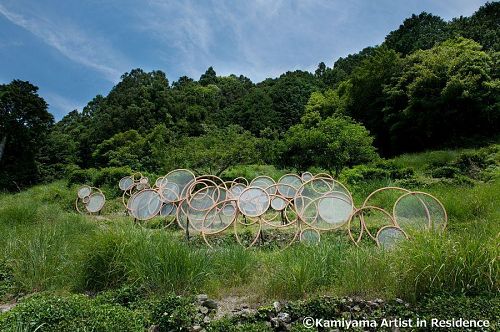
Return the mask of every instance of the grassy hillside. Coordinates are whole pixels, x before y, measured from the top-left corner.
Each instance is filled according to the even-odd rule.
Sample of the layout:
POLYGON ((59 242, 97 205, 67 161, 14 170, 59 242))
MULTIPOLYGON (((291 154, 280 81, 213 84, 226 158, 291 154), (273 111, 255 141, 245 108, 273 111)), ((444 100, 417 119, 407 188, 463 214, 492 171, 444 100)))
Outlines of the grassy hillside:
MULTIPOLYGON (((363 244, 358 248, 350 242, 345 230, 325 234, 318 246, 295 245, 283 251, 270 245, 247 250, 238 246, 231 235, 223 236, 215 249, 209 249, 199 240, 186 241, 181 230, 174 226, 163 229, 161 219, 138 225, 124 215, 119 197, 111 198, 101 216, 93 217, 77 215, 73 206, 77 186, 62 181, 35 187, 17 194, 0 196, 0 298, 7 303, 25 295, 42 292, 41 301, 55 301, 50 294, 57 294, 70 303, 86 306, 88 299, 69 297, 68 293, 81 293, 99 297, 109 293, 120 294, 125 289, 144 300, 168 297, 172 292, 185 296, 201 293, 220 299, 235 295, 245 297, 249 303, 271 303, 275 300, 315 299, 319 296, 359 296, 366 299, 381 298, 385 300, 401 298, 417 306, 430 298, 441 296, 490 298, 498 296, 499 288, 500 190, 498 166, 500 162, 498 145, 475 151, 439 151, 401 156, 388 163, 401 167, 412 167, 412 175, 396 180, 385 174, 365 170, 379 166, 370 165, 347 170, 341 175, 359 204, 369 191, 385 185, 398 185, 431 193, 442 201, 449 215, 449 224, 444 234, 427 232, 413 235, 411 240, 390 251, 381 250, 372 243, 363 244)), ((134 316, 149 317, 154 310, 150 308, 126 308, 127 312, 121 312, 119 300, 111 301, 117 317, 127 317, 123 323, 129 326, 143 326, 134 316)), ((16 309, 0 316, 0 326, 26 327, 22 312, 30 308, 19 304, 16 309), (22 322, 12 325, 14 317, 22 322)), ((259 173, 254 169, 234 169, 227 171, 232 175, 259 173)), ((106 310, 92 302, 91 310, 106 310)), ((151 317, 145 325, 156 321, 151 317)), ((266 172, 270 167, 259 167, 266 172)))

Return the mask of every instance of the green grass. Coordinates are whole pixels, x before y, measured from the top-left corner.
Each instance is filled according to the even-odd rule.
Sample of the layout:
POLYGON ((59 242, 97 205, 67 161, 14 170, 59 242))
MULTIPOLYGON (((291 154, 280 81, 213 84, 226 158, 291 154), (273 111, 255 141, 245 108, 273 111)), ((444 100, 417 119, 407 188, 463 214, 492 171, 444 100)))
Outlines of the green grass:
MULTIPOLYGON (((187 294, 206 292, 216 296, 231 294, 247 295, 258 300, 289 299, 307 298, 322 294, 389 298, 400 297, 416 302, 430 295, 447 294, 472 296, 497 294, 499 290, 499 258, 500 210, 497 203, 500 192, 500 180, 487 183, 477 182, 475 186, 437 183, 424 188, 441 200, 448 211, 449 221, 448 229, 444 234, 430 233, 414 234, 412 240, 391 251, 382 251, 369 241, 357 248, 349 241, 344 230, 323 235, 320 246, 295 245, 284 250, 272 247, 245 250, 236 245, 233 238, 209 250, 199 239, 186 243, 181 231, 174 226, 167 229, 142 227, 121 215, 120 198, 112 198, 103 219, 81 216, 72 211, 76 186, 68 187, 62 182, 38 186, 14 195, 0 195, 0 260, 12 276, 6 289, 14 295, 44 291, 99 292, 130 286, 139 287, 148 293, 165 294, 172 292, 187 294)), ((452 160, 459 153, 455 151, 441 151, 415 155, 407 155, 396 158, 396 162, 423 170, 428 163, 452 160)), ((392 183, 388 180, 376 180, 353 186, 353 194, 358 206, 372 190, 392 183)), ((242 168, 229 171, 244 174, 247 170, 242 168)), ((274 169, 272 176, 279 179, 281 172, 274 169)), ((256 167, 252 172, 268 170, 256 167)))
POLYGON ((462 153, 471 150, 439 150, 437 151, 425 152, 421 153, 411 154, 404 154, 397 157, 393 159, 396 165, 403 167, 411 167, 420 173, 424 171, 427 166, 434 164, 442 164, 449 163, 453 161, 462 153))

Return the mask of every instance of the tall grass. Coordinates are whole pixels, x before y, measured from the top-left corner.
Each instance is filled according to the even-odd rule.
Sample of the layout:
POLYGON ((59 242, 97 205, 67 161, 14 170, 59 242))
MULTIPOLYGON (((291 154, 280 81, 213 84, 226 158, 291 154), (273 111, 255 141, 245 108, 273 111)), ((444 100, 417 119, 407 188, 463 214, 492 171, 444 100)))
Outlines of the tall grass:
POLYGON ((457 158, 459 154, 464 152, 468 150, 436 150, 438 151, 422 152, 423 153, 405 154, 401 155, 393 159, 394 163, 399 166, 404 167, 411 167, 417 171, 418 173, 422 173, 428 165, 433 164, 444 164, 449 163, 453 161, 457 158))
POLYGON ((83 234, 88 234, 94 228, 80 216, 65 214, 61 214, 58 222, 37 223, 30 225, 13 226, 3 233, 2 250, 3 257, 11 268, 15 280, 19 289, 29 292, 48 289, 63 288, 72 284, 72 271, 74 271, 74 253, 80 249, 80 244, 83 234))
POLYGON ((297 245, 270 257, 267 262, 267 268, 261 280, 265 292, 269 297, 288 298, 300 298, 312 294, 317 293, 329 288, 339 275, 344 258, 349 247, 343 242, 326 241, 317 246, 297 245))
MULTIPOLYGON (((137 285, 156 293, 173 291, 177 293, 208 292, 214 294, 225 294, 224 289, 238 289, 259 297, 291 299, 326 293, 334 295, 358 295, 368 297, 392 297, 397 296, 416 301, 430 294, 444 293, 472 295, 487 293, 496 294, 499 290, 499 257, 500 211, 498 204, 500 185, 499 181, 474 187, 436 186, 427 189, 443 201, 449 215, 449 228, 444 234, 431 233, 413 234, 412 240, 391 251, 383 251, 368 242, 357 249, 341 232, 336 236, 323 235, 319 246, 294 245, 284 250, 246 250, 234 245, 221 246, 214 249, 183 241, 179 230, 148 229, 138 226, 128 219, 111 216, 109 222, 77 215, 67 209, 72 193, 61 183, 35 187, 21 194, 0 196, 0 261, 4 261, 12 272, 16 289, 22 293, 44 290, 100 291, 128 285, 137 285)), ((370 190, 381 183, 367 183, 354 194, 370 190)))
POLYGON ((134 230, 135 239, 134 244, 127 253, 127 260, 129 264, 129 271, 133 280, 155 291, 180 292, 195 291, 204 288, 206 282, 210 276, 212 266, 209 264, 207 255, 202 251, 191 248, 185 244, 173 238, 169 234, 159 231, 153 232, 140 229, 142 230, 134 230))
POLYGON ((499 264, 500 250, 498 243, 498 237, 487 236, 486 233, 472 233, 463 232, 459 234, 437 236, 431 233, 414 235, 413 240, 403 244, 397 254, 400 259, 395 266, 395 274, 398 280, 397 293, 409 300, 415 301, 431 294, 436 295, 440 293, 459 295, 471 295, 494 294, 500 292, 500 268, 499 264))

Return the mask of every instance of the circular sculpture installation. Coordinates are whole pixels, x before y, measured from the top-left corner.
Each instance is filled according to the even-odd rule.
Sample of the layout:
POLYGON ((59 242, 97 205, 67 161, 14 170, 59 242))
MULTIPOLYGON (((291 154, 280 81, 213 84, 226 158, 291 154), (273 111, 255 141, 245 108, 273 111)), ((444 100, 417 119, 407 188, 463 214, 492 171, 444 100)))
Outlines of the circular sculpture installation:
POLYGON ((76 210, 80 213, 95 214, 100 212, 104 206, 105 202, 105 196, 100 189, 84 185, 78 189, 77 193, 77 197, 75 202, 75 206, 76 210))
MULTIPOLYGON (((233 232, 237 242, 247 248, 266 241, 275 241, 277 237, 265 239, 264 232, 272 237, 274 232, 282 234, 278 237, 284 249, 296 241, 311 245, 320 244, 322 232, 346 232, 349 238, 356 246, 365 241, 374 243, 381 248, 390 249, 402 241, 410 239, 413 232, 427 230, 440 232, 446 228, 448 217, 443 204, 431 194, 397 187, 384 187, 371 192, 358 209, 355 205, 351 193, 343 184, 327 174, 285 174, 276 181, 269 176, 259 176, 250 181, 241 177, 227 182, 214 175, 197 176, 188 169, 176 169, 157 179, 151 187, 148 178, 139 173, 124 177, 119 181, 118 186, 123 192, 122 199, 129 215, 140 221, 147 221, 155 217, 169 217, 171 223, 175 221, 187 235, 200 235, 208 246, 212 246, 213 238, 223 233, 233 232)), ((82 213, 98 213, 104 206, 105 196, 99 189, 83 185, 77 191, 76 209, 82 213)))

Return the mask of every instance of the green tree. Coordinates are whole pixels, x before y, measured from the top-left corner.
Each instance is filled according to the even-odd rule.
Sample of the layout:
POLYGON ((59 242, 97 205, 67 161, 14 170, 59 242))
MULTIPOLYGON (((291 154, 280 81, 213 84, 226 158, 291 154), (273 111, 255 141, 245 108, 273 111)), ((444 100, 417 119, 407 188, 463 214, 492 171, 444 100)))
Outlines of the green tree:
POLYGON ((293 72, 288 72, 282 75, 277 79, 269 81, 265 81, 263 85, 270 85, 269 94, 273 102, 273 109, 275 121, 274 128, 280 129, 283 132, 292 125, 300 122, 300 118, 304 114, 306 105, 312 92, 319 89, 318 81, 312 73, 297 70, 293 72))
POLYGON ((165 150, 166 162, 164 171, 168 171, 177 168, 188 168, 193 170, 199 174, 213 174, 220 176, 222 172, 231 166, 245 164, 259 161, 259 155, 256 148, 257 144, 257 139, 249 132, 236 125, 232 125, 223 129, 213 128, 208 128, 206 133, 198 137, 185 137, 171 143, 165 150))
POLYGON ((359 67, 355 68, 348 82, 344 84, 346 103, 346 113, 356 120, 360 122, 375 135, 375 144, 383 154, 387 154, 388 138, 388 130, 384 120, 384 114, 381 112, 385 105, 384 85, 389 83, 394 73, 399 72, 401 59, 397 52, 386 47, 380 47, 375 50, 373 55, 366 58, 359 67))
POLYGON ((429 49, 437 43, 445 40, 450 37, 450 30, 446 22, 439 17, 425 12, 418 15, 413 14, 410 18, 405 19, 402 25, 396 30, 389 33, 386 38, 384 44, 388 47, 404 55, 410 54, 414 51, 421 49, 429 49))
POLYGON ((475 40, 482 45, 485 50, 500 51, 500 30, 498 22, 500 21, 500 2, 496 1, 494 2, 489 2, 482 6, 470 17, 461 17, 454 19, 450 23, 450 28, 453 33, 458 34, 466 38, 475 40))
POLYGON ((141 134, 150 130, 160 123, 167 123, 174 117, 178 115, 173 113, 172 104, 172 98, 168 81, 164 73, 160 71, 154 71, 146 73, 140 69, 134 69, 130 73, 126 73, 122 76, 122 80, 117 84, 105 98, 101 98, 88 107, 84 111, 91 121, 87 125, 92 147, 118 133, 130 130, 136 130, 141 134))
POLYGON ((224 126, 234 124, 238 125, 256 135, 266 128, 278 129, 279 117, 273 108, 273 102, 269 94, 269 89, 264 87, 256 87, 251 89, 249 93, 237 101, 232 105, 224 109, 222 112, 220 124, 224 126))
POLYGON ((324 92, 313 92, 310 97, 308 102, 305 108, 307 112, 311 112, 316 111, 320 113, 322 117, 327 117, 336 114, 342 114, 345 110, 347 99, 345 94, 341 96, 339 95, 339 91, 343 91, 340 89, 329 89, 324 92))
POLYGON ((212 66, 210 66, 206 71, 204 74, 202 74, 199 80, 199 83, 204 86, 206 86, 212 84, 216 84, 217 82, 217 78, 216 73, 212 66))
POLYGON ((387 105, 383 111, 386 124, 390 129, 391 141, 396 151, 420 150, 456 141, 462 137, 471 137, 475 135, 497 134, 500 123, 500 82, 498 76, 498 53, 493 56, 481 50, 481 45, 471 40, 460 37, 446 41, 429 50, 418 51, 404 59, 401 71, 395 74, 390 84, 386 86, 384 91, 387 98, 387 105))
POLYGON ((344 167, 352 166, 374 160, 377 156, 375 149, 372 144, 373 140, 368 131, 362 125, 355 123, 351 118, 338 116, 322 119, 320 113, 316 111, 312 111, 305 114, 301 119, 301 123, 291 127, 285 135, 284 142, 285 149, 283 152, 284 164, 290 165, 302 171, 312 166, 321 167, 338 176, 341 171, 344 167))
POLYGON ((117 167, 122 166, 128 166, 133 169, 144 169, 142 162, 143 153, 144 139, 136 130, 129 130, 115 135, 109 139, 98 144, 93 154, 94 162, 96 166, 101 167, 113 166, 117 167))
POLYGON ((47 103, 37 94, 38 88, 26 81, 14 80, 9 84, 0 85, 0 189, 8 190, 25 186, 37 182, 39 173, 35 160, 40 148, 54 121, 53 117, 47 110, 47 103))
POLYGON ((341 57, 335 61, 333 68, 335 70, 340 71, 344 73, 344 75, 350 75, 354 70, 356 68, 366 59, 371 56, 375 53, 376 48, 372 47, 367 47, 359 52, 354 54, 350 54, 344 58, 341 57))

